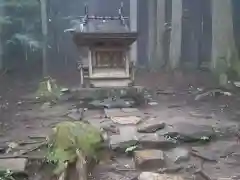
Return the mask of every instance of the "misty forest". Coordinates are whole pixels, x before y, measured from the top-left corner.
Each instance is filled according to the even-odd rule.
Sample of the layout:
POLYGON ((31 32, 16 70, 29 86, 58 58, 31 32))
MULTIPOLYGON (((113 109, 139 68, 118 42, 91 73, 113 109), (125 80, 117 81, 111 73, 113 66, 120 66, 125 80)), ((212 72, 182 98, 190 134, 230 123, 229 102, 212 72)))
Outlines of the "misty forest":
POLYGON ((240 0, 68 0, 0 0, 0 180, 120 180, 240 180, 240 113, 240 0))

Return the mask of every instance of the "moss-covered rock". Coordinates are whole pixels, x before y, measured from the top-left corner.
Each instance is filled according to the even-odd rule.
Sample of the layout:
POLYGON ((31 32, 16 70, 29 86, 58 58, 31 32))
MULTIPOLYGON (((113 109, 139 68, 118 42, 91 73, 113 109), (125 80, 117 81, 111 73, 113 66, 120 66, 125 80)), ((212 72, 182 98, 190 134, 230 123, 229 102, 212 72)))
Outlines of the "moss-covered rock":
POLYGON ((67 162, 71 163, 75 161, 77 157, 77 151, 81 151, 86 157, 98 159, 98 150, 101 146, 102 140, 101 132, 97 129, 91 125, 83 122, 68 122, 68 121, 57 124, 52 135, 49 140, 49 147, 48 160, 55 162, 58 165, 54 173, 57 174, 61 173, 65 168, 65 163, 67 162))

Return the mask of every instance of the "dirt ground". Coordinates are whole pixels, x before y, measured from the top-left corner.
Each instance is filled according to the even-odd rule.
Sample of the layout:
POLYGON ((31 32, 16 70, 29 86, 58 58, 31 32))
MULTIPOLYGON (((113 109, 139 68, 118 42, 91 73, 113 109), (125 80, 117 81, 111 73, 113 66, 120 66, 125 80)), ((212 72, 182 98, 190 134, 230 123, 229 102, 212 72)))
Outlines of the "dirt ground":
MULTIPOLYGON (((215 80, 210 73, 201 71, 197 72, 178 72, 173 74, 164 72, 158 73, 153 73, 141 71, 137 73, 136 80, 136 85, 144 86, 148 89, 153 98, 157 103, 155 106, 147 105, 141 108, 141 112, 162 118, 160 120, 169 124, 179 122, 190 122, 194 124, 201 124, 216 125, 225 129, 238 126, 240 119, 240 96, 237 91, 232 92, 232 96, 208 97, 202 101, 195 100, 196 95, 201 89, 205 90, 217 87, 215 80)), ((73 108, 73 103, 68 103, 62 104, 57 106, 54 112, 47 112, 44 116, 40 115, 41 105, 28 102, 23 99, 24 96, 36 91, 40 78, 27 75, 20 76, 19 74, 7 74, 0 78, 0 144, 8 142, 15 142, 30 136, 43 137, 47 134, 52 126, 63 119, 58 117, 64 114, 66 110, 73 108), (54 113, 57 113, 57 118, 54 113)), ((208 174, 215 178, 224 177, 230 177, 238 175, 236 172, 240 172, 240 165, 236 163, 225 163, 222 161, 216 164, 212 163, 205 163, 204 168, 208 174)), ((67 87, 77 87, 79 82, 78 73, 66 70, 64 73, 57 73, 52 75, 60 85, 67 87)), ((237 144, 238 134, 227 140, 223 139, 213 144, 206 146, 211 152, 211 148, 221 149, 237 144)), ((94 112, 89 113, 88 118, 97 117, 101 117, 101 112, 94 112)), ((97 179, 101 179, 98 173, 97 179)), ((117 179, 121 178, 117 176, 117 179)))

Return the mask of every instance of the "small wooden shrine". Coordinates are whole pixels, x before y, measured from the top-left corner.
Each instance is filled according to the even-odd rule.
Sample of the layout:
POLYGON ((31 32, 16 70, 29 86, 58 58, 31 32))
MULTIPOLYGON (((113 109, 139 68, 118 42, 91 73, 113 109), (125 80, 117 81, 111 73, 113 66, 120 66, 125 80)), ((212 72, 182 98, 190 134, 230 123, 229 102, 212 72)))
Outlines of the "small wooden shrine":
POLYGON ((131 32, 126 21, 130 19, 122 16, 123 8, 122 4, 119 10, 118 16, 114 17, 90 16, 88 13, 88 8, 89 7, 85 6, 85 16, 82 17, 82 21, 79 25, 79 27, 72 31, 73 35, 73 39, 78 48, 81 53, 84 48, 86 53, 85 57, 81 58, 79 67, 81 79, 81 83, 83 86, 90 85, 90 87, 125 87, 133 85, 134 79, 133 61, 130 58, 130 54, 131 46, 137 38, 137 32, 131 32))

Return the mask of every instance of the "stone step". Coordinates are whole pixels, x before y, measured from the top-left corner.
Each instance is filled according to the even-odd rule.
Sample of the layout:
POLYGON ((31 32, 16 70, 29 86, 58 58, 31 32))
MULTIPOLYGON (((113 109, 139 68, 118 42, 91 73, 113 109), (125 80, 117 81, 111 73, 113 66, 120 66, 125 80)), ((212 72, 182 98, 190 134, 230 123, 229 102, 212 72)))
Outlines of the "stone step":
POLYGON ((5 171, 9 170, 13 172, 24 172, 26 169, 26 167, 28 160, 24 158, 12 158, 8 159, 0 159, 0 169, 1 171, 5 171))

